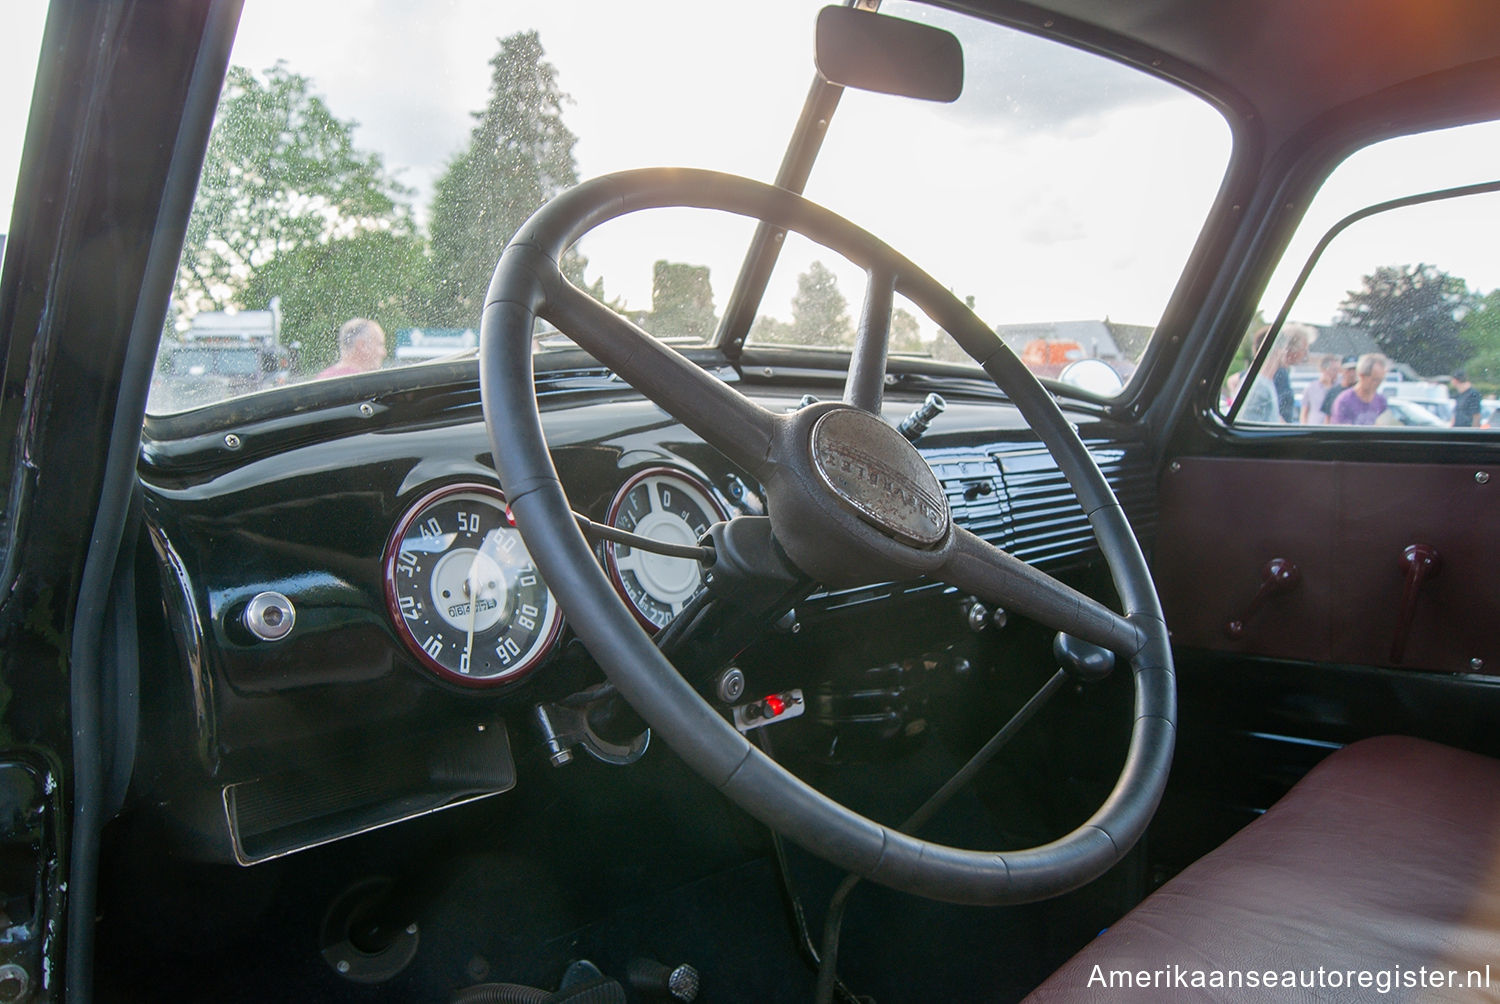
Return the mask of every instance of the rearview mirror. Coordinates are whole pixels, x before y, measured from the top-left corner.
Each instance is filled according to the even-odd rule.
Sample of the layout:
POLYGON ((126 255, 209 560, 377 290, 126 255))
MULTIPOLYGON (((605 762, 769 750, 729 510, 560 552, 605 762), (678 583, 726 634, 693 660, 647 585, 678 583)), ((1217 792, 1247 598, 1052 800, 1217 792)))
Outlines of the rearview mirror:
POLYGON ((820 11, 817 22, 815 59, 818 72, 828 81, 848 87, 927 100, 952 103, 962 93, 964 73, 963 54, 959 40, 950 32, 931 26, 848 7, 829 6, 820 11))

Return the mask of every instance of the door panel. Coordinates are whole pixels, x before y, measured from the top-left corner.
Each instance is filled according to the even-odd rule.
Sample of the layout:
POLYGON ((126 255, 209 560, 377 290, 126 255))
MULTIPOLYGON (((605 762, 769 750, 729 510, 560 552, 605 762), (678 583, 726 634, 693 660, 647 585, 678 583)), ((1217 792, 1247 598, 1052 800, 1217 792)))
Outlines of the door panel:
POLYGON ((1157 543, 1156 575, 1175 644, 1223 652, 1300 660, 1450 672, 1500 674, 1500 620, 1494 608, 1500 585, 1500 466, 1362 463, 1195 458, 1169 464, 1162 491, 1162 532, 1157 543), (1429 548, 1435 559, 1406 555, 1413 545, 1429 548), (1426 577, 1408 574, 1411 564, 1425 567, 1426 577))

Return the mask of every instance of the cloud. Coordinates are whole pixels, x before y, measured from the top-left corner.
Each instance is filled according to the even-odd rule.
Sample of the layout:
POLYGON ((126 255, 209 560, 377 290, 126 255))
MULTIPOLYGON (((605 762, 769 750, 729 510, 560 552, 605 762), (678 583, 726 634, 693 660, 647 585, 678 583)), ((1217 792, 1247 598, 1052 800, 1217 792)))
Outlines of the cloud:
POLYGON ((1159 102, 1182 96, 1182 91, 1167 82, 1100 56, 1017 30, 1004 30, 962 15, 910 3, 887 3, 880 8, 887 14, 925 22, 956 33, 963 45, 965 61, 965 94, 941 114, 993 128, 999 126, 1027 132, 1044 130, 1087 136, 1101 119, 1122 108, 1159 102))
POLYGON ((1057 194, 1048 194, 1039 201, 1032 202, 1025 209, 1017 222, 1017 234, 1024 243, 1046 246, 1082 240, 1088 236, 1088 230, 1078 215, 1076 206, 1057 194))

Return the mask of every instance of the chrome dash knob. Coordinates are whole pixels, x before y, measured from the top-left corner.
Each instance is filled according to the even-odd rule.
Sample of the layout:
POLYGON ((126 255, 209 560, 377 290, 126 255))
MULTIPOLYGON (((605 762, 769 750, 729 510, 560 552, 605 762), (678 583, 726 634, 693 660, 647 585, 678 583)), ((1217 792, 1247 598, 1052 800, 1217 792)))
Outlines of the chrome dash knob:
POLYGON ((285 595, 274 591, 264 591, 253 597, 244 610, 242 620, 245 627, 251 634, 263 641, 272 642, 286 638, 293 628, 296 618, 295 607, 285 595))

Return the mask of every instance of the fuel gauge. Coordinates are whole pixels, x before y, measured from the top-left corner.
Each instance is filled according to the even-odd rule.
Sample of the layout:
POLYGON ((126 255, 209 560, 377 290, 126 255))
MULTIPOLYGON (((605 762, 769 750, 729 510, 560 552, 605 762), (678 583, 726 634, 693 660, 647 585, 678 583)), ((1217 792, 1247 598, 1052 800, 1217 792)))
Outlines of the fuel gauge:
MULTIPOLYGON (((609 507, 608 523, 616 529, 675 544, 695 545, 713 523, 726 519, 726 515, 705 484, 680 470, 662 467, 639 471, 622 486, 609 507)), ((607 569, 622 596, 643 625, 654 631, 668 625, 703 584, 699 565, 691 559, 663 555, 622 544, 605 543, 604 552, 607 569)))

